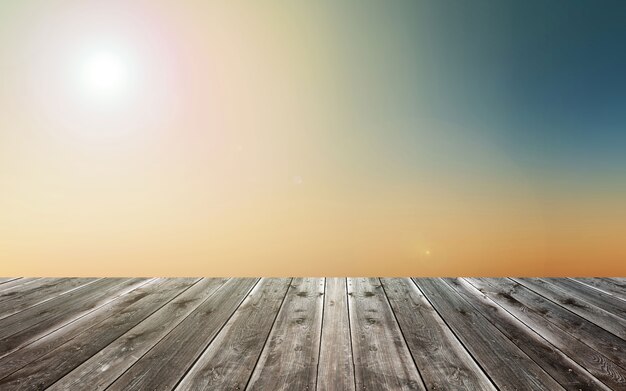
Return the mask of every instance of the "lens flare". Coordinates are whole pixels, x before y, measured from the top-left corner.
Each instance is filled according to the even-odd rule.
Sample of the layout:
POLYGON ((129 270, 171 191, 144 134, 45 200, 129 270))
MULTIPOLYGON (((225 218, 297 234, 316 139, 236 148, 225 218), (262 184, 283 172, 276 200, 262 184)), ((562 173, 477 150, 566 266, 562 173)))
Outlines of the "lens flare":
POLYGON ((86 56, 81 65, 80 80, 79 80, 82 92, 86 95, 102 99, 108 99, 121 98, 129 92, 131 65, 129 60, 125 58, 120 54, 113 51, 97 51, 86 56))

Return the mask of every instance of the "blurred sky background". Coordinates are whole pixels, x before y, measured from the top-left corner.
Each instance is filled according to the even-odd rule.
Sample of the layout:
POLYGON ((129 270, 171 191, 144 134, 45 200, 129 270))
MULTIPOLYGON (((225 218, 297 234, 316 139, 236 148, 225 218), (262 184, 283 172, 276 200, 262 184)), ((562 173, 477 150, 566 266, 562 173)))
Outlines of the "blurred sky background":
POLYGON ((626 275, 626 1, 596 1, 331 1, 301 2, 30 1, 0 2, 0 275, 174 275, 309 275, 314 276, 365 275, 626 275), (117 90, 106 96, 85 84, 84 67, 103 53, 118 60, 124 76, 117 90))

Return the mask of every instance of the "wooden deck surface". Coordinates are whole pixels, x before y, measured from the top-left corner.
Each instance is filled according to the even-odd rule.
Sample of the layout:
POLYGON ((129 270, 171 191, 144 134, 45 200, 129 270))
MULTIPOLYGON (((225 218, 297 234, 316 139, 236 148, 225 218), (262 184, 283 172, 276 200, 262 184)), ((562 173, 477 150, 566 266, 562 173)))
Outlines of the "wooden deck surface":
POLYGON ((0 278, 0 390, 453 390, 626 390, 626 278, 543 279, 469 278, 438 279, 404 278, 264 278, 104 279, 0 278))

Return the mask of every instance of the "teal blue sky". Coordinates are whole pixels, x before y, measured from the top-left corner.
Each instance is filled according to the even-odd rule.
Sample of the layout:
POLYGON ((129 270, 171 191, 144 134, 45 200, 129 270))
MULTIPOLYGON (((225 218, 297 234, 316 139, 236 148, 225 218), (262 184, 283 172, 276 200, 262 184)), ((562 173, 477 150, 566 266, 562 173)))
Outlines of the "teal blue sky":
MULTIPOLYGON (((626 170, 626 59, 626 1, 519 1, 499 0, 457 1, 445 0, 402 2, 368 3, 359 9, 345 7, 345 32, 337 39, 342 40, 348 57, 359 57, 364 67, 351 71, 347 78, 358 99, 358 116, 367 113, 369 121, 389 121, 389 116, 428 118, 455 124, 460 138, 488 140, 515 164, 525 168, 530 175, 572 176, 581 181, 606 176, 623 178, 626 170)), ((407 126, 398 140, 407 148, 422 141, 421 134, 407 126)), ((387 128, 381 131, 392 135, 396 130, 387 128)))

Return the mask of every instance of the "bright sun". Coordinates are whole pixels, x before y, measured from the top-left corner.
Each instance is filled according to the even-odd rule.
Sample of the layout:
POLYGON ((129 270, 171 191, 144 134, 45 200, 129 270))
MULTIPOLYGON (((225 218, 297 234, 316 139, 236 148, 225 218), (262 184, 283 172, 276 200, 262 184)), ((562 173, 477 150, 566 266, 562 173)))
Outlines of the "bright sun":
POLYGON ((80 81, 81 86, 85 93, 94 97, 106 99, 120 98, 128 92, 130 81, 130 62, 120 54, 112 51, 97 51, 87 55, 81 64, 80 81))

